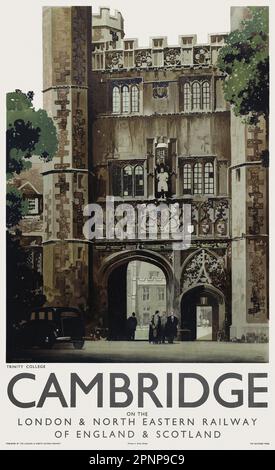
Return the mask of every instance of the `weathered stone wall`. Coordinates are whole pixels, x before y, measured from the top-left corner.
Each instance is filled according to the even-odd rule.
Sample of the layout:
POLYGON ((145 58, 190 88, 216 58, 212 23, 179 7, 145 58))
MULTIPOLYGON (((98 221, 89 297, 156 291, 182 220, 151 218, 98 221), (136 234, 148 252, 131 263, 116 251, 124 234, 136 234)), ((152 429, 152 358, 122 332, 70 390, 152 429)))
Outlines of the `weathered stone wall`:
POLYGON ((218 160, 224 160, 230 162, 230 117, 228 112, 221 112, 210 114, 179 115, 157 116, 152 115, 147 117, 139 116, 106 118, 102 117, 97 118, 94 122, 93 129, 93 133, 96 137, 93 148, 94 156, 94 165, 105 163, 108 159, 117 158, 126 159, 130 158, 145 157, 147 153, 147 139, 153 139, 159 136, 164 136, 177 139, 177 151, 178 155, 186 156, 191 155, 210 155, 217 156, 218 160))
POLYGON ((83 208, 88 202, 88 180, 89 176, 88 159, 88 124, 89 76, 91 56, 90 42, 91 38, 91 7, 45 7, 43 14, 44 68, 44 107, 53 119, 57 128, 59 143, 58 150, 52 161, 44 165, 44 291, 50 304, 65 305, 77 305, 86 308, 88 300, 88 268, 89 248, 83 236, 83 208))

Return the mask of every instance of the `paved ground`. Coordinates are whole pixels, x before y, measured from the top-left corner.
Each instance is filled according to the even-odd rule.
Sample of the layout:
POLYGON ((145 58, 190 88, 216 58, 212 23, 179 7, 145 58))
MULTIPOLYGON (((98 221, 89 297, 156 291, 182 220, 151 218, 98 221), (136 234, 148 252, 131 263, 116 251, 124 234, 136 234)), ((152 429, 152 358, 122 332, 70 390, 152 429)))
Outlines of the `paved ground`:
POLYGON ((176 363, 199 362, 221 363, 228 362, 243 363, 264 362, 268 362, 268 344, 255 344, 227 343, 206 341, 188 342, 179 342, 172 344, 154 345, 144 341, 136 341, 132 342, 122 341, 86 341, 84 348, 81 350, 74 350, 73 346, 69 344, 57 345, 51 351, 35 349, 16 353, 9 362, 73 362, 77 363, 84 362, 151 362, 178 362, 176 363))

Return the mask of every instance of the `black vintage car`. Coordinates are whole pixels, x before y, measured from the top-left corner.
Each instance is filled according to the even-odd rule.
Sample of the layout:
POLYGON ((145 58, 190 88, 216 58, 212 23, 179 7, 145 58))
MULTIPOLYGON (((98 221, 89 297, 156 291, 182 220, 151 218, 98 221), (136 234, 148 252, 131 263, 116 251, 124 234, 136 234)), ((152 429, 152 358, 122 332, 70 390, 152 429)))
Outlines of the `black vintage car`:
POLYGON ((24 348, 34 347, 34 346, 48 349, 52 348, 55 343, 66 342, 72 343, 75 349, 82 349, 84 345, 84 323, 82 314, 80 310, 76 308, 66 307, 43 307, 32 310, 29 320, 22 325, 19 333, 21 346, 24 348))

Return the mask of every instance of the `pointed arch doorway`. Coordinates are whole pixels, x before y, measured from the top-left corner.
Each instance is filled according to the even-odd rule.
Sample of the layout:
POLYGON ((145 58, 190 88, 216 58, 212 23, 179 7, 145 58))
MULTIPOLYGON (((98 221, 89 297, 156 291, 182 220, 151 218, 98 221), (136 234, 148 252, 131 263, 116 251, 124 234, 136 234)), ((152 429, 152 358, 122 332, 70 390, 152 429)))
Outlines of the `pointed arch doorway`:
POLYGON ((136 335, 137 339, 144 339, 148 340, 149 324, 152 315, 156 309, 160 310, 161 315, 165 310, 167 313, 171 310, 174 297, 174 277, 172 268, 167 259, 159 254, 148 250, 136 250, 126 251, 126 250, 115 255, 108 256, 101 267, 100 274, 101 284, 107 292, 107 305, 106 314, 103 319, 104 325, 108 330, 108 337, 112 340, 124 340, 126 337, 126 324, 127 318, 134 310, 138 318, 138 326, 142 326, 146 327, 141 335, 136 335), (136 287, 140 287, 141 302, 139 302, 138 308, 133 306, 133 297, 131 303, 131 291, 127 277, 128 266, 133 262, 138 261, 150 266, 149 273, 146 280, 143 275, 137 275, 137 281, 141 281, 140 286, 136 281, 136 287), (153 278, 158 270, 162 274, 152 281, 154 281, 155 295, 150 298, 151 293, 151 289, 149 288, 149 299, 147 286, 150 287, 150 270, 153 278), (128 295, 130 292, 130 300, 128 295))
POLYGON ((219 290, 212 287, 213 286, 200 285, 193 288, 183 294, 181 301, 181 326, 184 337, 182 339, 193 341, 217 341, 218 337, 218 332, 222 329, 224 321, 225 315, 224 300, 223 295, 219 290))
POLYGON ((127 339, 127 320, 134 312, 137 320, 137 326, 135 336, 136 340, 148 340, 149 334, 149 325, 153 314, 157 311, 162 315, 167 315, 167 285, 165 276, 162 270, 158 267, 151 263, 135 260, 117 267, 110 274, 108 280, 108 314, 109 338, 115 340, 127 339))

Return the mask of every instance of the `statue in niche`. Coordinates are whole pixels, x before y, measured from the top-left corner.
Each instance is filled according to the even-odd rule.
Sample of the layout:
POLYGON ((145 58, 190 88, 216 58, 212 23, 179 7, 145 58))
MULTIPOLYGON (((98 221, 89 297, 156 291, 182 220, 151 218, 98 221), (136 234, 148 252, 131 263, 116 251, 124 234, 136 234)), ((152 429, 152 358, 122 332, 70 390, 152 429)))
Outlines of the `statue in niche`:
POLYGON ((156 197, 160 199, 165 199, 170 196, 169 195, 170 191, 169 190, 170 181, 169 168, 162 163, 156 166, 156 197))

